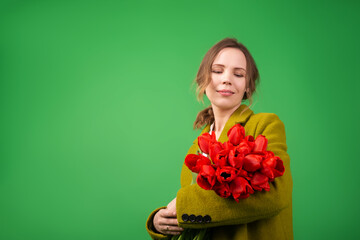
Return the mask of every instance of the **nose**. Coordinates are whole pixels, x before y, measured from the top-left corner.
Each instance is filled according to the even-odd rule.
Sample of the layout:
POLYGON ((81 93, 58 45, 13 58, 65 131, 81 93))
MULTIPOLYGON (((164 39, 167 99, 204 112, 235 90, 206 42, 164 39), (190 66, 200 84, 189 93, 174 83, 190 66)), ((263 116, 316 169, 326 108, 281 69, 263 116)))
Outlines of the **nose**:
POLYGON ((232 75, 231 75, 230 71, 226 71, 226 69, 222 75, 222 83, 227 85, 228 84, 232 85, 231 84, 231 79, 232 75))

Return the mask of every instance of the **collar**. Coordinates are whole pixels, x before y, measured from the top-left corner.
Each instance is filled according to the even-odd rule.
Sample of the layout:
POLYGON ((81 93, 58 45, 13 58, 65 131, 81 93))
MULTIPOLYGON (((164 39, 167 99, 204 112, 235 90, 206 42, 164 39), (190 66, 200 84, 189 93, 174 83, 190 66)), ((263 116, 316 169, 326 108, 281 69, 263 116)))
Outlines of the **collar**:
MULTIPOLYGON (((245 124, 251 116, 252 115, 254 114, 252 110, 250 109, 248 109, 245 111, 240 115, 240 113, 248 106, 245 104, 241 104, 231 115, 227 122, 226 123, 218 140, 219 142, 223 143, 227 141, 228 140, 227 133, 230 129, 232 127, 236 124, 239 123, 244 126, 245 124)), ((210 128, 210 124, 207 124, 204 128, 200 134, 200 135, 204 133, 205 132, 209 132, 210 128)))

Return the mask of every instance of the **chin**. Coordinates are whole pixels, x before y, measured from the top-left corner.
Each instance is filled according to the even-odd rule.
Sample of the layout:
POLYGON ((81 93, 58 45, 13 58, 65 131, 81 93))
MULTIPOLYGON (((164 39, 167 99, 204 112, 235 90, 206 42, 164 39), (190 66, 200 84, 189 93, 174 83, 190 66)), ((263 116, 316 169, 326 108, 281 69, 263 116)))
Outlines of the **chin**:
POLYGON ((235 107, 239 105, 237 104, 230 104, 218 103, 214 103, 213 105, 220 109, 227 110, 235 108, 235 107))

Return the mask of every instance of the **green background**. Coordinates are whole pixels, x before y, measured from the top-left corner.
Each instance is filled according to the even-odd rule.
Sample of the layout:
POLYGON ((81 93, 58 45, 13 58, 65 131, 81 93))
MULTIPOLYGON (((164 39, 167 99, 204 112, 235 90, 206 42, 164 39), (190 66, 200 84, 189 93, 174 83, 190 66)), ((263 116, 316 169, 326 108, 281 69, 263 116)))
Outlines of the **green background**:
POLYGON ((153 209, 165 205, 175 197, 180 185, 180 169, 189 147, 200 132, 191 128, 198 112, 210 103, 206 98, 205 106, 197 102, 194 89, 190 87, 203 56, 210 47, 225 37, 235 37, 247 47, 253 55, 260 72, 261 80, 252 110, 256 112, 275 112, 285 124, 294 185, 293 192, 293 218, 295 239, 352 239, 360 237, 358 221, 360 211, 359 172, 359 81, 360 3, 356 1, 191 1, 1 1, 0 7, 0 238, 6 240, 31 239, 149 239, 145 227, 146 218, 153 209))

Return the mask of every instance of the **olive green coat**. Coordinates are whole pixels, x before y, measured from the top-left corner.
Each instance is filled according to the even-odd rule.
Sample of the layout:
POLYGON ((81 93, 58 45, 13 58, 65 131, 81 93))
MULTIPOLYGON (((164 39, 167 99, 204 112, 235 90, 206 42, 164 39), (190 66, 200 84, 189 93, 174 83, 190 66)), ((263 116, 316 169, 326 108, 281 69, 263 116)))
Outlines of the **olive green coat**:
MULTIPOLYGON (((229 118, 218 140, 223 143, 228 140, 227 133, 230 128, 237 123, 239 123, 244 126, 246 135, 251 135, 255 138, 262 133, 268 140, 268 146, 267 150, 272 152, 283 160, 285 171, 283 176, 275 178, 275 181, 270 183, 270 191, 257 191, 249 197, 245 199, 240 199, 239 203, 232 199, 227 199, 219 197, 213 190, 205 190, 199 187, 198 184, 191 184, 192 176, 190 170, 183 164, 181 175, 181 187, 177 194, 176 208, 179 225, 184 228, 211 228, 212 232, 212 239, 222 239, 226 240, 239 239, 270 239, 272 240, 293 239, 292 210, 292 178, 290 168, 290 160, 287 150, 285 128, 283 123, 276 114, 270 113, 262 113, 254 114, 252 110, 248 109, 240 115, 240 112, 247 106, 242 104, 229 118), (183 214, 201 216, 207 215, 211 217, 211 221, 207 223, 192 222, 188 221, 184 222, 182 218, 183 214)), ((153 225, 153 215, 162 207, 153 211, 150 215, 147 221, 146 226, 148 232, 153 239, 169 239, 171 236, 161 234, 156 232, 153 225)), ((199 150, 196 137, 188 152, 195 154, 199 150)), ((201 134, 209 131, 210 126, 206 125, 201 134)))

